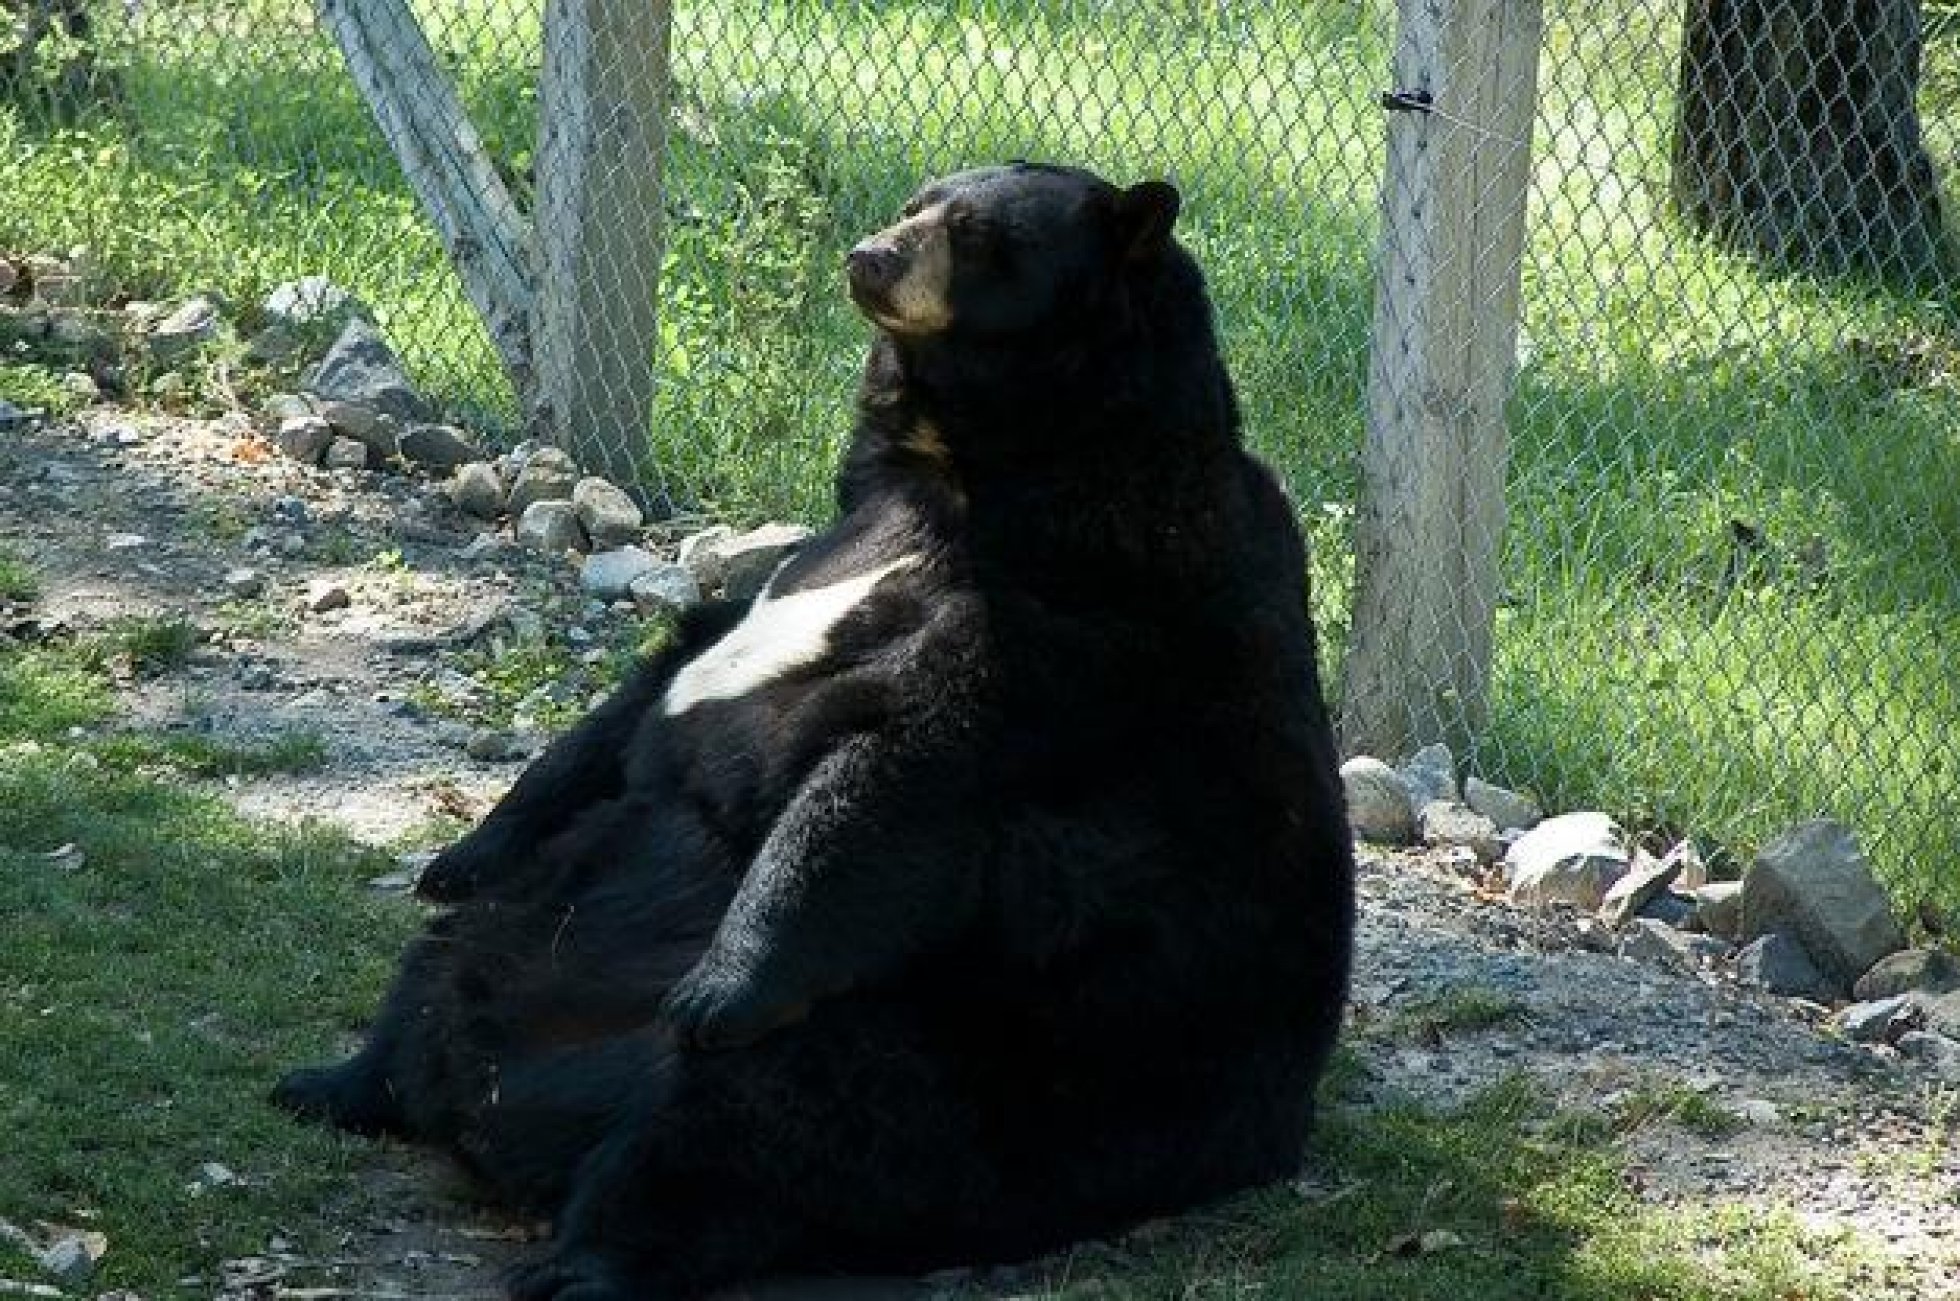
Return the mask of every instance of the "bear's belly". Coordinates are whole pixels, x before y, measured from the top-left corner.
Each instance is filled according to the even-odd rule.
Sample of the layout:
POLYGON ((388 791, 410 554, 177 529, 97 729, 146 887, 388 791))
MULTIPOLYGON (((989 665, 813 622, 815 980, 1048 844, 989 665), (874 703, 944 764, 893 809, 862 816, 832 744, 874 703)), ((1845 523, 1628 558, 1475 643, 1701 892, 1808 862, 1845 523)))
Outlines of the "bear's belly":
POLYGON ((708 701, 737 699, 821 658, 829 648, 831 630, 869 597, 883 577, 918 564, 918 555, 907 555, 866 572, 831 584, 776 596, 765 590, 739 624, 676 672, 662 700, 663 714, 674 717, 708 701))

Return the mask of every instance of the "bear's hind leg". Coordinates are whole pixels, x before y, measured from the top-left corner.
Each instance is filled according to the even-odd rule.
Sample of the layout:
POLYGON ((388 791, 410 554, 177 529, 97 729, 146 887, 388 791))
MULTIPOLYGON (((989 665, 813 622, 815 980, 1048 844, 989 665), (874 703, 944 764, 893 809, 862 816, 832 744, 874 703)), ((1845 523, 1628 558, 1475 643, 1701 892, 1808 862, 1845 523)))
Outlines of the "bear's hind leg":
POLYGON ((520 1301, 614 1301, 699 1296, 752 1277, 791 1267, 821 1272, 904 1269, 957 1259, 979 1248, 975 1232, 990 1215, 998 1185, 959 1081, 938 1060, 917 1011, 858 997, 820 1006, 808 1020, 741 1050, 667 1055, 571 1178, 548 1255, 512 1277, 512 1295, 520 1301))

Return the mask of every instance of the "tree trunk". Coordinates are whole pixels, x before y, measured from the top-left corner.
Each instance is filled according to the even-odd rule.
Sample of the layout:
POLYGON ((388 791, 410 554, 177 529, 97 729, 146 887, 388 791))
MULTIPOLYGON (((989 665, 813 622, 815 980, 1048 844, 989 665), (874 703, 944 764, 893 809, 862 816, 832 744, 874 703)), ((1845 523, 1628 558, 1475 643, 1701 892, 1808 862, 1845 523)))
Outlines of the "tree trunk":
POLYGON ((1688 223, 1731 247, 1778 265, 1870 270, 1911 280, 1935 274, 1944 260, 1940 205, 1933 167, 1923 145, 1916 108, 1921 52, 1918 0, 1687 0, 1673 160, 1673 201, 1688 223))
POLYGON ((532 389, 532 254, 529 225, 505 187, 453 87, 406 0, 321 0, 321 14, 342 50, 348 69, 444 244, 520 398, 532 389))

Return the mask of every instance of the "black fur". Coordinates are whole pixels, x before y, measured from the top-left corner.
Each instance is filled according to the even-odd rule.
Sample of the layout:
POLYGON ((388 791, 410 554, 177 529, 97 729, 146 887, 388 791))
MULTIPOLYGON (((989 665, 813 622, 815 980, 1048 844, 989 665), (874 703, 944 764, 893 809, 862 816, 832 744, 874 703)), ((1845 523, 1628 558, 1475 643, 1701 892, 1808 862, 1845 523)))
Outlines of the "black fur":
POLYGON ((665 715, 667 684, 742 613, 711 609, 537 763, 484 823, 435 862, 425 889, 456 904, 410 952, 364 1052, 341 1066, 288 1076, 278 1100, 301 1113, 449 1147, 509 1202, 555 1215, 552 1250, 511 1282, 524 1301, 681 1297, 775 1267, 895 1270, 1027 1255, 1290 1172, 1344 1004, 1352 925, 1351 859, 1332 740, 1316 677, 1302 544, 1281 489, 1245 451, 1199 270, 1169 236, 1177 194, 1159 183, 1121 191, 1078 171, 1018 165, 949 177, 921 196, 948 205, 951 324, 926 335, 880 333, 867 364, 855 437, 838 480, 840 518, 776 576, 774 593, 804 591, 915 554, 835 629, 823 659, 742 696, 665 715))

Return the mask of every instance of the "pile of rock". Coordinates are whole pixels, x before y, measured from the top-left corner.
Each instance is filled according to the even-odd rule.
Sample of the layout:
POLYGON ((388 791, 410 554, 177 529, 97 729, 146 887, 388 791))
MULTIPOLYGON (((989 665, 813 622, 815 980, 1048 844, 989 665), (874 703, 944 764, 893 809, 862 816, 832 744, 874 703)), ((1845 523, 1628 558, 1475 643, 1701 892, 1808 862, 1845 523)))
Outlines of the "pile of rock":
POLYGON ((1960 1080, 1960 962, 1932 950, 1911 950, 1852 832, 1832 820, 1814 820, 1791 827, 1766 844, 1737 880, 1714 880, 1692 841, 1684 839, 1658 858, 1633 843, 1619 824, 1602 812, 1580 811, 1544 819, 1530 797, 1470 777, 1459 792, 1452 755, 1442 746, 1427 747, 1398 769, 1368 756, 1351 759, 1342 768, 1350 819, 1358 839, 1389 845, 1421 844, 1450 851, 1518 906, 1578 910, 1580 942, 1627 958, 1664 964, 1839 1010, 1837 1020, 1848 1039, 1889 1046, 1960 1080))

